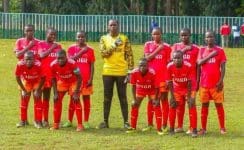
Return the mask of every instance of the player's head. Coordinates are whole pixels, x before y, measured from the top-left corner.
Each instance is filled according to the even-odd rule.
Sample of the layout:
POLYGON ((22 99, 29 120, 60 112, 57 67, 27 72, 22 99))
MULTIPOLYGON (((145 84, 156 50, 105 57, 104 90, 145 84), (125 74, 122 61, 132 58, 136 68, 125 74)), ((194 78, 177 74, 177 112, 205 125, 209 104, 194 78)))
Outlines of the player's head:
POLYGON ((49 42, 54 42, 56 39, 56 30, 52 27, 48 27, 46 31, 46 40, 49 42))
POLYGON ((139 61, 139 66, 138 64, 139 70, 142 74, 146 74, 146 73, 148 70, 148 62, 146 58, 141 58, 139 61))
POLYGON ((33 66, 34 62, 34 53, 31 51, 27 51, 24 55, 24 61, 27 67, 29 68, 33 66))
POLYGON ((24 34, 27 39, 33 39, 34 33, 34 25, 30 24, 26 24, 28 25, 25 25, 24 30, 24 34))
POLYGON ((177 68, 180 68, 182 66, 183 62, 183 52, 181 51, 174 51, 173 54, 172 58, 173 56, 172 60, 173 58, 173 63, 175 64, 177 68))
POLYGON ((119 31, 119 24, 118 20, 112 19, 110 19, 108 23, 108 29, 111 34, 117 34, 119 31))
POLYGON ((86 33, 83 31, 78 31, 76 34, 76 39, 78 44, 85 44, 86 40, 86 33))
POLYGON ((66 64, 67 60, 66 51, 62 49, 58 51, 57 54, 57 59, 58 63, 60 66, 64 66, 66 64))
POLYGON ((181 28, 180 35, 180 39, 183 43, 188 44, 189 44, 190 40, 190 37, 191 33, 189 28, 183 28, 182 30, 181 28))
POLYGON ((205 33, 205 41, 207 45, 212 46, 215 44, 215 33, 213 31, 209 30, 205 33))
POLYGON ((162 32, 160 27, 155 27, 152 29, 152 33, 151 33, 153 41, 160 42, 161 40, 162 32))

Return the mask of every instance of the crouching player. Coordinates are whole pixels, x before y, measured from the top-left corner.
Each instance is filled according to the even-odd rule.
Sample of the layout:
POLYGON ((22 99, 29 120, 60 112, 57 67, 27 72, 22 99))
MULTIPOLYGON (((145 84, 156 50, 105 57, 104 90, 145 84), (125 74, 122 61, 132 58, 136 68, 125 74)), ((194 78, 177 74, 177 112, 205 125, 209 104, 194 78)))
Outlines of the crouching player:
POLYGON ((224 99, 223 82, 225 74, 226 54, 225 56, 224 50, 220 47, 215 45, 215 41, 214 34, 212 31, 207 31, 205 34, 205 38, 207 46, 204 47, 200 49, 200 51, 198 59, 198 64, 200 69, 198 73, 198 82, 200 79, 200 90, 199 88, 200 95, 200 99, 202 104, 201 113, 201 122, 202 128, 199 132, 200 136, 206 134, 207 121, 209 105, 209 101, 213 98, 218 116, 219 121, 220 131, 221 135, 226 133, 225 124, 225 114, 223 104, 224 99))
POLYGON ((162 114, 158 97, 158 91, 159 85, 156 84, 155 76, 155 72, 152 68, 148 68, 148 63, 145 57, 139 60, 139 67, 133 70, 131 74, 131 81, 130 81, 132 85, 132 92, 134 100, 132 104, 131 113, 131 129, 130 129, 125 132, 130 133, 131 133, 136 131, 137 121, 138 117, 139 109, 141 102, 145 96, 149 96, 149 100, 153 100, 153 105, 156 117, 157 130, 159 135, 163 135, 163 133, 161 129, 162 121, 162 114))
POLYGON ((41 90, 44 83, 45 78, 43 74, 41 72, 41 63, 37 60, 34 59, 34 53, 30 51, 27 51, 24 55, 24 59, 18 62, 15 72, 16 79, 18 84, 21 89, 21 96, 20 113, 20 117, 21 121, 15 126, 19 127, 23 127, 27 125, 28 125, 27 116, 27 111, 30 98, 31 94, 31 92, 33 92, 34 102, 34 124, 36 128, 41 128, 42 126, 42 122, 41 124, 42 118, 42 111, 41 90))
POLYGON ((49 128, 52 130, 59 129, 60 119, 61 121, 62 105, 62 101, 65 94, 67 92, 69 93, 70 97, 74 102, 75 110, 77 117, 77 121, 78 123, 76 131, 81 131, 83 130, 82 121, 82 108, 79 97, 80 92, 79 94, 81 83, 81 77, 79 69, 76 64, 73 60, 67 58, 65 50, 61 50, 57 52, 57 59, 52 62, 51 65, 52 76, 52 80, 54 95, 54 108, 53 112, 54 116, 54 123, 52 128, 49 128))
POLYGON ((192 85, 191 81, 193 77, 192 68, 189 62, 183 61, 183 52, 181 51, 174 51, 173 54, 173 62, 169 63, 167 67, 168 76, 167 77, 168 86, 171 94, 170 105, 169 114, 170 130, 170 134, 174 134, 174 130, 176 114, 176 110, 180 108, 185 103, 183 102, 187 100, 189 108, 189 114, 190 126, 192 129, 192 137, 197 137, 197 113, 195 103, 195 92, 192 92, 192 85))

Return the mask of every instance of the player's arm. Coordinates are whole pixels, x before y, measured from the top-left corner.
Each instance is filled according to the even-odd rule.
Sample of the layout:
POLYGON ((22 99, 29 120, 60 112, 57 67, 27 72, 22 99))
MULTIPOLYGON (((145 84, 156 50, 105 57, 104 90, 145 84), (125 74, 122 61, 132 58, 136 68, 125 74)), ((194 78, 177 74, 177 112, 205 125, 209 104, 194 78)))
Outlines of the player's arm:
POLYGON ((171 80, 169 81, 167 81, 167 83, 170 93, 171 97, 170 102, 171 107, 175 108, 177 104, 175 98, 174 94, 173 81, 171 80))
POLYGON ((132 86, 132 93, 134 101, 136 101, 136 85, 134 83, 132 86))
POLYGON ((53 43, 51 47, 47 50, 43 52, 40 53, 40 57, 43 58, 49 55, 54 49, 58 47, 58 44, 57 43, 53 43))
POLYGON ((41 77, 41 79, 37 88, 34 92, 34 96, 39 97, 41 96, 41 90, 44 84, 45 80, 45 76, 41 77))
POLYGON ((76 100, 74 101, 79 100, 79 96, 81 85, 82 80, 81 77, 80 71, 78 67, 76 67, 73 71, 75 75, 77 80, 76 84, 76 88, 73 95, 73 100, 76 100))
POLYGON ((24 97, 28 95, 28 93, 23 84, 21 80, 20 76, 16 76, 16 80, 19 86, 23 92, 22 95, 24 97))
POLYGON ((90 72, 91 70, 90 75, 90 79, 88 81, 87 86, 91 86, 93 82, 94 72, 94 63, 93 61, 90 65, 90 72))
POLYGON ((58 96, 57 85, 57 81, 55 77, 52 77, 52 82, 53 90, 54 96, 53 94, 54 101, 57 101, 58 100, 58 96))
POLYGON ((145 53, 145 57, 147 60, 151 60, 151 59, 155 58, 155 57, 163 48, 163 42, 151 53, 145 53))
MULTIPOLYGON (((30 41, 28 45, 23 49, 22 50, 16 49, 15 52, 17 58, 19 58, 24 55, 27 51, 35 45, 35 43, 32 39, 32 41, 30 41)), ((18 43, 17 42, 17 44, 18 44, 18 43)))
POLYGON ((85 47, 80 50, 77 54, 69 57, 70 58, 74 60, 76 60, 82 55, 87 52, 88 49, 86 45, 85 47))
POLYGON ((218 54, 218 52, 216 51, 211 52, 208 56, 207 56, 203 58, 198 60, 197 64, 200 65, 204 64, 205 63, 210 59, 218 54))
POLYGON ((188 45, 186 46, 181 50, 184 54, 188 51, 192 49, 192 45, 188 45))
POLYGON ((128 66, 129 74, 131 70, 132 71, 134 67, 134 59, 133 52, 131 46, 131 44, 128 38, 126 38, 125 41, 125 48, 124 46, 125 50, 125 57, 124 55, 126 62, 127 60, 128 66))
POLYGON ((221 71, 220 69, 220 71, 221 75, 220 73, 220 78, 218 82, 217 83, 216 88, 217 86, 217 91, 221 91, 223 88, 223 82, 225 74, 225 70, 226 66, 225 68, 226 64, 225 66, 226 62, 222 62, 220 66, 221 71))
POLYGON ((200 90, 199 89, 200 82, 201 70, 201 66, 197 64, 196 69, 197 67, 197 76, 196 81, 197 79, 196 83, 197 81, 196 85, 197 83, 196 91, 200 90))
POLYGON ((111 56, 113 52, 113 48, 114 49, 111 45, 111 47, 106 47, 104 38, 106 38, 106 36, 102 36, 100 40, 100 51, 101 55, 103 58, 107 58, 111 56))

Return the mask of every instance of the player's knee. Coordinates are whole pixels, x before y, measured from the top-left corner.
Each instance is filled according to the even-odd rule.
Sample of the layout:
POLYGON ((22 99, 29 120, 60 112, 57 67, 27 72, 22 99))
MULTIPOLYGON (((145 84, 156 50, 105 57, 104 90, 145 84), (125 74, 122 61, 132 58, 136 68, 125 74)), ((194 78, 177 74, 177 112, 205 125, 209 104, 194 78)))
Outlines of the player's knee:
POLYGON ((202 107, 209 107, 209 102, 205 103, 202 103, 202 107))
POLYGON ((221 103, 215 103, 215 107, 220 107, 224 105, 221 103))
POLYGON ((132 102, 131 106, 134 107, 139 107, 140 104, 139 101, 135 100, 133 101, 132 102))

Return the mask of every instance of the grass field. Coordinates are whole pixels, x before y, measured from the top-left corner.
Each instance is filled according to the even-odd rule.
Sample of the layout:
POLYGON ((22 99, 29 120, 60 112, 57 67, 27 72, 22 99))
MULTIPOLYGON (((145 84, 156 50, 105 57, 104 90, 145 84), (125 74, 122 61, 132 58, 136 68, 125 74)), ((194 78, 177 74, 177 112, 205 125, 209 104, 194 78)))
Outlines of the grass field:
MULTIPOLYGON (((0 47, 0 101, 0 149, 82 149, 80 148, 89 149, 160 149, 222 149, 226 150, 235 149, 244 149, 244 69, 244 49, 227 49, 226 52, 228 59, 225 80, 225 104, 227 135, 220 135, 218 126, 217 115, 212 102, 210 109, 208 124, 208 135, 194 139, 184 134, 177 134, 173 136, 158 136, 155 131, 144 133, 140 132, 132 135, 127 135, 122 127, 123 123, 118 99, 116 92, 114 95, 110 118, 110 129, 98 130, 93 128, 102 121, 103 115, 102 107, 103 101, 103 93, 101 73, 103 63, 98 51, 98 43, 90 43, 91 46, 95 48, 96 60, 95 66, 94 93, 92 97, 92 105, 90 121, 92 129, 86 130, 80 133, 76 132, 74 127, 53 132, 47 129, 37 129, 33 127, 33 101, 30 101, 29 112, 29 121, 31 125, 25 128, 16 128, 15 125, 19 120, 19 93, 17 89, 17 85, 13 72, 17 61, 13 53, 13 49, 15 40, 6 40, 0 39, 0 47)), ((143 101, 140 111, 140 116, 138 122, 138 128, 143 128, 146 124, 146 100, 143 101)), ((135 63, 142 54, 143 45, 133 45, 135 63)), ((63 122, 67 120, 67 107, 68 97, 65 97, 62 118, 63 122)), ((200 106, 198 101, 197 105, 198 111, 198 127, 200 127, 200 106)), ((128 99, 131 103, 131 86, 128 86, 128 99)), ((61 42, 65 49, 73 42, 61 42)), ((185 123, 185 129, 187 129, 188 123, 188 115, 186 112, 185 123)), ((52 104, 49 116, 52 121, 52 104)))

